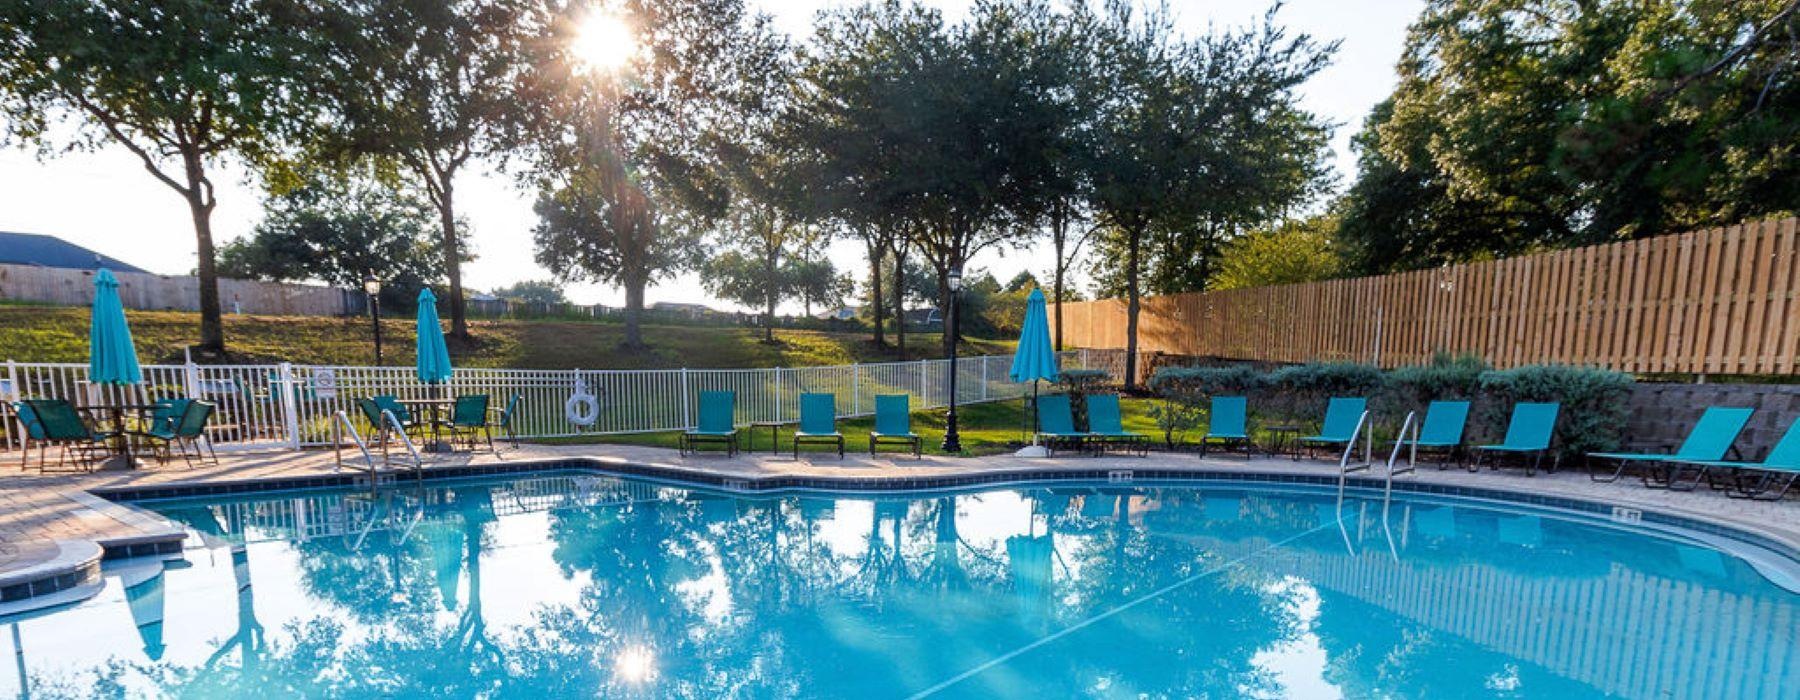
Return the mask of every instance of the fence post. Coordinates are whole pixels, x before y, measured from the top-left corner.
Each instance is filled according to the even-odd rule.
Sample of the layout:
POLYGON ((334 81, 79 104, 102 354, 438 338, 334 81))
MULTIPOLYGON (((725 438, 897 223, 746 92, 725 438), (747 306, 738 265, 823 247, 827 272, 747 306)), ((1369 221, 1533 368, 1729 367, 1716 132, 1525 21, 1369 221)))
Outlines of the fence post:
POLYGON ((775 378, 775 401, 774 422, 782 422, 784 419, 784 394, 785 392, 783 368, 779 366, 774 368, 775 378))
POLYGON ((290 449, 295 450, 300 449, 300 432, 298 410, 297 392, 294 380, 292 365, 286 361, 279 365, 281 399, 280 403, 284 414, 284 427, 287 434, 287 441, 290 449))
POLYGON ((198 374, 198 370, 191 356, 191 350, 184 349, 184 374, 186 386, 187 398, 194 399, 200 398, 198 374))
POLYGON ((852 396, 853 398, 851 410, 849 415, 855 416, 860 414, 861 376, 862 374, 860 362, 852 365, 852 396))
MULTIPOLYGON (((10 359, 6 361, 9 395, 5 398, 10 401, 18 401, 22 399, 22 393, 18 379, 16 362, 10 359)), ((6 443, 10 449, 14 436, 19 436, 20 447, 24 448, 23 427, 16 418, 16 412, 8 411, 15 416, 12 425, 8 425, 6 443)))
POLYGON ((922 358, 919 361, 920 398, 922 406, 928 407, 931 405, 929 401, 928 361, 922 358))
POLYGON ((981 401, 985 402, 989 400, 989 357, 985 356, 979 358, 981 365, 981 401))
POLYGON ((690 407, 690 394, 689 373, 688 368, 683 367, 680 372, 681 394, 681 402, 683 414, 684 430, 691 430, 695 427, 691 418, 690 407))

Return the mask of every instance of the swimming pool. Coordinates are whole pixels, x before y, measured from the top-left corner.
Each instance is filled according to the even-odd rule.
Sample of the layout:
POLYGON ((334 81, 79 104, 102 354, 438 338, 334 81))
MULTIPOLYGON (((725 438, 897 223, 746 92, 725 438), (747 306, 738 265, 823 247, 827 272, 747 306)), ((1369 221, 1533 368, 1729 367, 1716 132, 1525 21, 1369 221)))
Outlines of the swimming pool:
POLYGON ((1695 540, 1578 515, 1488 502, 1396 494, 1392 501, 1269 485, 1200 482, 1123 488, 1083 483, 902 495, 732 496, 580 470, 358 490, 320 490, 140 503, 193 530, 180 562, 112 564, 102 593, 70 607, 0 621, 0 647, 16 662, 0 668, 0 693, 28 689, 32 697, 135 695, 310 697, 777 697, 1682 697, 1793 698, 1800 685, 1800 598, 1736 556, 1695 540))

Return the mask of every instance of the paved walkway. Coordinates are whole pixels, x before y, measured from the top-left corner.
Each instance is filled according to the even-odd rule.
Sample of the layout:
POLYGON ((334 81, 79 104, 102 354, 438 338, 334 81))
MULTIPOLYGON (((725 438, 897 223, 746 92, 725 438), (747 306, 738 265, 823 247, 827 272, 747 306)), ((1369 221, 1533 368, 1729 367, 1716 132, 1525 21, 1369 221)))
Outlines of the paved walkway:
MULTIPOLYGON (((130 472, 44 475, 17 470, 14 454, 0 453, 0 578, 55 557, 59 541, 76 540, 111 546, 169 537, 180 528, 140 508, 109 502, 88 492, 97 489, 180 483, 205 483, 334 474, 334 454, 328 451, 221 454, 221 466, 186 469, 179 462, 130 472)), ((1155 454, 1147 459, 1123 456, 1034 459, 1005 456, 970 458, 850 455, 841 461, 830 455, 742 455, 732 458, 709 454, 684 458, 662 448, 604 445, 547 446, 527 444, 518 449, 502 449, 499 456, 487 452, 436 456, 428 460, 428 468, 549 460, 572 457, 596 457, 649 465, 662 465, 747 480, 788 476, 897 479, 1013 471, 1024 477, 1048 464, 1098 469, 1154 468, 1272 474, 1334 474, 1334 463, 1217 455, 1204 458, 1189 454, 1155 454)), ((1780 503, 1733 500, 1706 490, 1686 492, 1646 489, 1634 480, 1607 484, 1591 482, 1583 473, 1571 471, 1527 477, 1517 470, 1477 473, 1427 467, 1407 479, 1423 483, 1443 483, 1609 502, 1623 506, 1715 520, 1762 532, 1800 547, 1800 501, 1792 497, 1780 503)))

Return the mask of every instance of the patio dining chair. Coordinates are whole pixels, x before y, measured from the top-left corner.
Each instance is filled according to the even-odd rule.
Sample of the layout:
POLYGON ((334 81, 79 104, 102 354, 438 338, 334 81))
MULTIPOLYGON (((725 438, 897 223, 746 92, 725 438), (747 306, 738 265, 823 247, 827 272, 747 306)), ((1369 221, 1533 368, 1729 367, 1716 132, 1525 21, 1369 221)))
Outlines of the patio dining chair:
POLYGON ((477 445, 477 437, 485 435, 489 449, 497 455, 497 450, 494 446, 488 420, 490 397, 485 394, 461 395, 455 398, 449 418, 442 426, 449 431, 452 442, 459 437, 466 438, 466 443, 472 451, 477 445))
POLYGON ((98 431, 69 401, 62 399, 27 399, 22 402, 21 416, 29 414, 36 423, 41 437, 34 437, 40 448, 40 472, 49 471, 46 447, 53 445, 63 446, 57 465, 59 469, 68 464, 70 455, 77 454, 81 459, 76 459, 77 467, 85 459, 89 472, 98 460, 94 459, 95 453, 108 454, 108 441, 116 437, 118 433, 98 431))
POLYGON ((1761 462, 1671 459, 1666 462, 1668 471, 1665 477, 1670 488, 1680 490, 1692 490, 1703 480, 1713 485, 1714 470, 1730 473, 1731 479, 1725 486, 1729 497, 1776 501, 1782 499, 1800 478, 1800 418, 1797 418, 1776 444, 1772 446, 1761 462), (1679 487, 1681 472, 1689 469, 1696 470, 1695 478, 1685 487, 1679 487))
POLYGON ((180 406, 182 410, 173 423, 166 423, 154 420, 143 430, 130 434, 133 438, 150 443, 156 450, 160 462, 167 463, 172 457, 172 451, 178 450, 189 468, 194 467, 194 458, 198 457, 203 465, 209 459, 214 466, 219 465, 219 460, 205 431, 216 407, 212 402, 182 399, 170 402, 170 406, 180 406))
POLYGON ((1072 407, 1069 396, 1065 394, 1055 394, 1038 398, 1038 424, 1036 434, 1041 444, 1054 451, 1056 445, 1071 446, 1078 450, 1088 447, 1092 434, 1075 429, 1072 407))
POLYGON ((1242 445, 1247 453, 1254 447, 1247 425, 1247 399, 1243 396, 1213 396, 1210 400, 1209 421, 1206 434, 1201 438, 1200 455, 1205 456, 1211 443, 1217 442, 1223 447, 1234 445, 1242 445))
POLYGON ((893 394, 875 396, 875 425, 870 434, 869 448, 871 457, 876 454, 878 443, 885 442, 910 445, 915 459, 922 459, 922 437, 912 431, 910 419, 910 396, 905 394, 893 394))
POLYGON ((802 393, 799 398, 799 424, 792 439, 794 456, 798 460, 801 444, 820 444, 835 445, 839 459, 844 457, 844 435, 836 429, 835 395, 826 393, 802 393))
POLYGON ((1600 452, 1586 454, 1590 477, 1593 481, 1606 482, 1616 481, 1631 466, 1645 467, 1640 475, 1647 486, 1674 486, 1667 476, 1671 470, 1653 468, 1671 461, 1691 463, 1724 460, 1754 412, 1754 408, 1736 408, 1713 406, 1706 409, 1677 449, 1672 453, 1646 453, 1600 452), (1614 469, 1609 476, 1593 468, 1596 461, 1613 464, 1614 469))
POLYGON ((1367 398, 1335 397, 1329 400, 1321 427, 1317 434, 1298 438, 1299 444, 1310 451, 1325 447, 1342 448, 1356 439, 1359 426, 1367 407, 1367 398))
POLYGON ((514 393, 508 399, 504 409, 490 408, 488 428, 490 432, 496 429, 503 431, 514 449, 519 449, 519 440, 514 423, 517 416, 522 398, 522 394, 514 393))
POLYGON ((684 432, 679 438, 678 451, 683 456, 697 451, 698 446, 705 444, 716 444, 725 446, 728 456, 735 456, 738 449, 737 430, 734 423, 735 405, 735 393, 731 391, 701 391, 699 395, 699 408, 696 428, 684 432))
POLYGON ((1090 438, 1099 450, 1109 445, 1121 445, 1128 451, 1147 457, 1151 440, 1150 435, 1124 430, 1121 404, 1119 394, 1088 394, 1087 403, 1090 438))
POLYGON ((1499 444, 1481 445, 1476 447, 1475 458, 1467 468, 1472 472, 1479 471, 1481 459, 1484 455, 1493 457, 1497 460, 1490 468, 1498 469, 1497 459, 1504 455, 1514 455, 1521 458, 1530 457, 1525 463, 1527 476, 1532 476, 1541 464, 1544 456, 1549 453, 1560 406, 1555 402, 1543 403, 1522 402, 1515 404, 1503 441, 1499 444))

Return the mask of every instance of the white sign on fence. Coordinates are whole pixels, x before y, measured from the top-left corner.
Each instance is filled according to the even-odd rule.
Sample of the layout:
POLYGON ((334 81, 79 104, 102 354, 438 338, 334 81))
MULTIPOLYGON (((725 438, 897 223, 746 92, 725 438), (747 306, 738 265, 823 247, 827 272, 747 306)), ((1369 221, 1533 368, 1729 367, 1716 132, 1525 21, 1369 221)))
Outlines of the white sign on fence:
POLYGON ((324 399, 337 399, 338 385, 337 374, 333 368, 320 367, 313 370, 311 379, 313 395, 317 398, 324 399))

